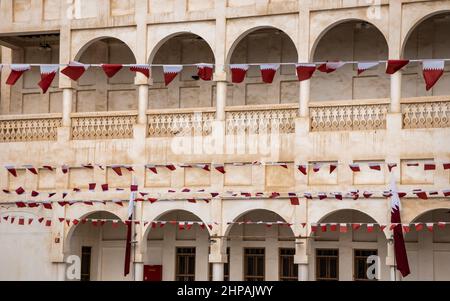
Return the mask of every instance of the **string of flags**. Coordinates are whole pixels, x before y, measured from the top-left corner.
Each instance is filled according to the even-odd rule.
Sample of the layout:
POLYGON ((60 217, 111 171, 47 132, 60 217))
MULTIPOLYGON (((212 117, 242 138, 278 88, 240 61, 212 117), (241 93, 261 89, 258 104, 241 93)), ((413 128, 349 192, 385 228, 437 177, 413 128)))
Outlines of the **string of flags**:
MULTIPOLYGON (((102 170, 106 168, 110 168, 119 176, 123 175, 123 169, 134 173, 134 168, 139 165, 119 164, 105 165, 88 163, 77 166, 69 166, 65 164, 58 166, 49 165, 35 166, 30 164, 22 165, 5 165, 5 167, 12 176, 17 177, 17 169, 25 169, 33 174, 38 175, 40 169, 53 171, 59 167, 65 175, 72 168, 80 168, 93 169, 96 167, 102 170)), ((173 171, 179 168, 199 168, 208 171, 215 170, 223 174, 227 173, 225 164, 208 163, 184 164, 166 163, 164 164, 146 164, 143 166, 155 174, 158 174, 158 168, 164 168, 173 171)), ((295 164, 297 170, 306 176, 310 167, 313 172, 318 172, 324 168, 328 168, 330 175, 337 169, 339 165, 347 165, 342 163, 335 162, 327 163, 314 162, 314 163, 295 164)), ((380 171, 385 165, 391 173, 394 167, 398 167, 398 163, 374 162, 364 162, 362 163, 355 163, 347 164, 352 172, 361 172, 363 166, 371 170, 380 171)), ((450 170, 450 162, 415 162, 411 161, 405 164, 408 167, 418 167, 422 166, 424 171, 436 170, 438 165, 442 165, 443 170, 450 170)), ((253 162, 240 162, 226 163, 235 166, 279 166, 287 169, 291 163, 285 162, 265 162, 255 161, 253 162)))
MULTIPOLYGON (((311 79, 316 70, 325 73, 332 73, 344 66, 350 64, 357 65, 357 74, 359 75, 366 71, 377 67, 382 64, 386 65, 386 74, 392 75, 412 62, 420 62, 422 66, 423 77, 425 82, 427 91, 431 89, 443 75, 446 61, 450 59, 429 59, 411 60, 402 59, 398 60, 362 61, 332 61, 308 63, 277 63, 255 64, 228 64, 231 74, 231 79, 232 83, 243 83, 250 66, 258 66, 261 73, 262 81, 269 84, 272 83, 275 76, 281 65, 291 65, 295 66, 297 78, 302 81, 311 79)), ((168 86, 177 76, 182 71, 184 67, 193 66, 197 68, 197 77, 205 81, 213 80, 214 64, 205 63, 177 65, 143 64, 86 64, 74 61, 72 61, 67 64, 4 64, 0 65, 0 71, 3 66, 9 66, 11 71, 5 84, 14 85, 23 74, 35 66, 40 68, 41 79, 38 84, 44 93, 46 93, 59 69, 62 68, 60 72, 75 82, 91 67, 100 67, 108 78, 115 76, 121 69, 125 68, 132 72, 138 72, 149 78, 151 77, 151 67, 163 67, 165 85, 168 86)))
MULTIPOLYGON (((169 189, 166 194, 160 193, 138 192, 138 186, 136 185, 131 185, 129 190, 132 192, 137 192, 139 196, 134 200, 137 202, 148 202, 152 204, 159 201, 186 201, 190 203, 196 203, 202 201, 208 203, 213 199, 217 197, 228 200, 249 200, 272 199, 289 199, 292 205, 300 205, 300 198, 311 200, 316 199, 320 200, 331 199, 340 200, 349 199, 353 200, 375 198, 388 198, 393 196, 392 190, 374 191, 367 191, 352 190, 348 192, 245 192, 241 191, 211 192, 206 192, 205 189, 193 190, 188 188, 184 188, 179 190, 169 189)), ((61 197, 55 192, 45 192, 31 191, 30 196, 26 197, 26 192, 24 188, 20 187, 15 190, 11 190, 3 189, 3 193, 11 196, 13 192, 18 196, 25 195, 25 199, 1 202, 0 205, 7 206, 5 205, 15 206, 19 208, 35 208, 40 206, 51 211, 56 203, 62 207, 68 205, 81 204, 88 205, 114 203, 121 206, 128 201, 117 198, 108 200, 74 199, 68 196, 70 192, 62 192, 61 197)), ((408 192, 402 191, 397 192, 400 198, 409 197, 416 197, 420 199, 426 200, 432 197, 450 197, 450 189, 425 191, 421 189, 414 189, 408 192)), ((96 183, 91 183, 89 189, 90 192, 95 192, 96 183)), ((106 188, 108 184, 102 184, 102 192, 108 191, 106 188)), ((115 191, 120 192, 126 191, 122 188, 116 188, 115 191)), ((74 189, 73 192, 81 192, 81 189, 74 189)))
MULTIPOLYGON (((90 224, 95 227, 102 226, 109 222, 113 228, 117 228, 121 225, 143 225, 145 228, 148 224, 152 229, 165 227, 167 225, 171 225, 175 226, 180 230, 190 230, 196 225, 203 230, 207 227, 212 230, 214 225, 218 225, 221 223, 215 222, 206 223, 199 221, 178 221, 174 220, 166 221, 123 220, 119 219, 104 219, 84 218, 80 219, 62 218, 53 219, 49 217, 27 217, 20 215, 12 214, 8 214, 0 217, 0 223, 7 224, 14 224, 22 226, 36 224, 40 224, 47 227, 51 227, 53 222, 65 223, 68 226, 72 225, 76 226, 80 224, 90 224)), ((391 231, 400 224, 404 233, 408 233, 414 230, 418 232, 425 230, 432 232, 436 229, 445 230, 449 222, 438 221, 440 222, 419 222, 406 224, 392 223, 388 224, 370 223, 310 223, 309 225, 312 233, 323 232, 333 232, 346 233, 351 230, 356 231, 365 228, 367 233, 372 233, 376 230, 384 231, 386 228, 391 231)), ((291 227, 295 224, 282 221, 275 221, 271 222, 263 221, 252 221, 246 220, 244 221, 238 221, 222 223, 228 225, 263 225, 269 228, 273 226, 287 227, 291 227)), ((299 226, 305 228, 309 223, 300 223, 299 226)))

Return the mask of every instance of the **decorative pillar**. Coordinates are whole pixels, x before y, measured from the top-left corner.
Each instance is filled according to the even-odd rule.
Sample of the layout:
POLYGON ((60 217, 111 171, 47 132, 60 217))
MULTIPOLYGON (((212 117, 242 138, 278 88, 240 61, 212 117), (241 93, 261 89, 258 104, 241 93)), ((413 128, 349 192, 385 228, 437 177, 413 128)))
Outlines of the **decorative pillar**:
POLYGON ((310 80, 305 80, 300 82, 300 87, 299 108, 299 116, 302 117, 308 117, 309 115, 309 107, 308 107, 310 99, 310 80))
POLYGON ((401 70, 400 70, 395 73, 391 75, 390 84, 391 82, 391 113, 400 113, 401 111, 401 103, 400 105, 401 100, 402 74, 401 70))
POLYGON ((298 266, 298 280, 301 281, 309 281, 309 261, 308 250, 310 245, 310 241, 309 239, 304 237, 299 237, 301 238, 296 238, 295 243, 295 248, 294 263, 299 265, 298 266))
POLYGON ((227 88, 226 73, 223 71, 219 73, 217 73, 214 75, 216 83, 216 121, 225 121, 225 110, 227 95, 227 88))
POLYGON ((213 267, 212 271, 213 269, 212 281, 224 281, 224 263, 218 262, 214 262, 216 263, 212 263, 213 267))
POLYGON ((226 242, 224 238, 216 237, 211 237, 211 241, 209 259, 209 263, 212 263, 213 267, 213 274, 212 281, 224 281, 224 265, 227 261, 226 248, 226 242))
POLYGON ((57 281, 65 281, 66 279, 66 263, 64 262, 63 262, 54 263, 57 265, 57 281))
POLYGON ((392 238, 387 240, 387 251, 386 264, 389 268, 390 281, 398 281, 401 279, 400 278, 397 272, 395 264, 395 257, 394 242, 392 238))
POLYGON ((138 121, 137 119, 138 124, 144 124, 144 126, 147 122, 147 117, 146 113, 148 106, 149 86, 148 84, 141 84, 139 85, 138 86, 138 121))
POLYGON ((62 120, 62 125, 65 127, 70 127, 71 125, 71 119, 73 95, 73 89, 71 88, 63 88, 63 99, 62 120))
POLYGON ((134 280, 137 281, 143 281, 143 275, 144 271, 143 269, 144 265, 143 262, 134 262, 134 280))

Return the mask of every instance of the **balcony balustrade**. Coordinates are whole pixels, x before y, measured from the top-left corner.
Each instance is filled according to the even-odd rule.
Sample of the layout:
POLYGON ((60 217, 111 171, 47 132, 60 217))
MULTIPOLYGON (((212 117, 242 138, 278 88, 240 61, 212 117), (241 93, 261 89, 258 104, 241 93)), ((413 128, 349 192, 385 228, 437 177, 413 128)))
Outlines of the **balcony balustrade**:
POLYGON ((436 97, 419 97, 403 99, 401 107, 402 108, 403 124, 403 129, 432 128, 441 128, 450 127, 450 96, 438 96, 436 97))

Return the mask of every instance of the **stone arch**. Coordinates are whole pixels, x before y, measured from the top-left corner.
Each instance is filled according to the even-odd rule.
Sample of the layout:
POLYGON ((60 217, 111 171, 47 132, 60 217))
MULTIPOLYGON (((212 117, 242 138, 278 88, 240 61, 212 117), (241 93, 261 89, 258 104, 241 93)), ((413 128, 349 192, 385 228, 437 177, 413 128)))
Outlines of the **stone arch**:
POLYGON ((315 37, 313 37, 310 46, 310 54, 309 56, 311 60, 314 60, 314 56, 316 52, 318 46, 322 40, 324 36, 332 30, 340 25, 347 23, 356 22, 360 22, 368 24, 376 29, 383 36, 386 46, 388 46, 388 34, 381 29, 379 25, 375 23, 365 19, 354 17, 356 18, 346 18, 337 20, 329 19, 328 24, 326 24, 323 30, 315 37))
MULTIPOLYGON (((90 40, 86 43, 82 45, 79 49, 75 49, 74 52, 75 53, 74 58, 75 61, 78 61, 86 50, 95 43, 101 41, 106 40, 110 40, 119 41, 125 45, 126 45, 133 57, 134 63, 136 63, 136 56, 132 46, 130 45, 125 41, 119 38, 111 36, 105 36, 107 35, 103 36, 96 37, 90 40)), ((100 63, 105 63, 103 62, 97 62, 100 63)))
POLYGON ((298 59, 298 50, 293 38, 288 33, 288 29, 283 29, 272 25, 266 24, 268 25, 262 25, 248 29, 247 29, 242 32, 237 36, 226 50, 226 56, 225 63, 227 64, 231 62, 231 59, 237 46, 247 37, 251 34, 257 32, 257 31, 266 29, 273 30, 278 30, 278 32, 283 34, 286 35, 291 43, 291 46, 294 46, 297 56, 296 62, 298 59))
MULTIPOLYGON (((253 213, 268 213, 273 214, 273 218, 270 220, 265 221, 268 222, 278 222, 276 221, 284 222, 288 223, 289 221, 276 212, 272 210, 263 208, 253 208, 255 209, 250 209, 242 212, 235 217, 232 221, 233 222, 239 221, 241 219, 247 215, 253 213)), ((235 224, 229 224, 231 225, 227 225, 224 232, 224 236, 229 236, 230 232, 235 224)), ((293 229, 289 226, 290 233, 291 233, 293 238, 296 236, 293 229)), ((254 222, 258 222, 256 221, 251 221, 254 222)))
POLYGON ((412 25, 408 28, 404 36, 402 36, 401 45, 401 50, 400 54, 403 56, 405 53, 406 46, 411 36, 416 29, 422 24, 426 21, 436 16, 448 14, 450 14, 450 8, 449 10, 437 9, 438 10, 430 11, 425 11, 419 10, 419 12, 422 13, 411 21, 412 25))

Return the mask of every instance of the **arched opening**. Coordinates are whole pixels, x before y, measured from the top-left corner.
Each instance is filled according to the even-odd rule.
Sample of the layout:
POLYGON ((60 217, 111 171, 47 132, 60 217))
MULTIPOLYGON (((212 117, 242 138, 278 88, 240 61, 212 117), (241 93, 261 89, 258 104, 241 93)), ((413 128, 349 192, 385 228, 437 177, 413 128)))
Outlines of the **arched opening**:
MULTIPOLYGON (((31 69, 23 74, 13 86, 6 85, 2 78, 1 109, 1 114, 29 114, 62 113, 62 93, 58 86, 59 74, 56 74, 51 86, 44 95, 36 84, 41 80, 39 67, 31 67, 31 69)), ((12 36, 4 36, 0 37, 1 49, 1 63, 6 64, 59 64, 59 53, 60 37, 59 32, 46 32, 26 35, 12 36)), ((3 67, 3 73, 7 78, 10 71, 8 67, 3 67)))
MULTIPOLYGON (((311 57, 314 62, 339 61, 371 61, 386 60, 388 57, 388 47, 387 42, 383 34, 373 25, 367 22, 359 20, 350 20, 338 24, 329 29, 322 36, 313 49, 311 57)), ((389 98, 389 78, 385 73, 384 65, 380 65, 365 71, 358 76, 356 64, 347 64, 332 73, 323 73, 317 70, 311 81, 311 101, 342 100, 389 98)))
MULTIPOLYGON (((406 59, 443 59, 450 58, 450 38, 448 34, 450 31, 450 12, 445 12, 434 14, 422 21, 413 28, 408 35, 403 47, 403 57, 406 59)), ((409 97, 450 95, 450 66, 445 66, 444 73, 440 79, 431 90, 426 91, 422 72, 422 64, 417 62, 411 62, 403 69, 402 84, 402 97, 409 97)))
MULTIPOLYGON (((76 96, 74 99, 73 111, 80 112, 112 111, 137 110, 137 95, 136 88, 134 81, 135 74, 127 68, 123 68, 111 78, 107 77, 102 69, 98 67, 90 67, 76 83, 76 96)), ((136 63, 135 56, 129 47, 122 41, 118 39, 109 37, 93 40, 80 50, 75 59, 82 63, 89 64, 132 64, 136 63)))
POLYGON ((294 263, 295 247, 295 236, 289 224, 279 215, 272 211, 259 209, 246 212, 234 220, 232 224, 228 226, 226 233, 228 253, 229 255, 229 279, 233 281, 267 281, 290 280, 298 280, 298 271, 297 267, 294 263))
POLYGON ((420 215, 413 220, 410 225, 410 232, 405 233, 405 239, 408 257, 411 273, 405 280, 426 280, 430 281, 435 280, 450 280, 450 273, 448 268, 450 265, 450 208, 444 209, 436 209, 428 211, 420 215))
MULTIPOLYGON (((299 93, 299 84, 296 76, 295 65, 281 65, 276 74, 272 84, 262 83, 260 67, 252 65, 249 69, 243 83, 239 84, 235 84, 228 89, 227 101, 227 105, 231 106, 273 104, 286 103, 298 103, 299 93)), ((296 47, 291 38, 284 32, 276 28, 270 27, 266 27, 247 32, 231 48, 227 61, 232 64, 279 63, 293 63, 297 62, 298 56, 296 47)))
POLYGON ((387 244, 386 237, 375 219, 360 211, 351 209, 341 209, 333 212, 321 219, 317 225, 317 230, 313 235, 311 260, 310 271, 310 275, 315 275, 315 280, 324 281, 364 281, 368 280, 367 273, 367 258, 372 255, 379 256, 381 269, 380 274, 381 280, 389 278, 389 269, 382 263, 387 254, 387 244))
MULTIPOLYGON (((152 69, 153 84, 149 91, 149 109, 191 108, 202 107, 211 107, 215 105, 215 97, 216 89, 213 81, 203 81, 197 76, 198 72, 196 66, 183 66, 182 70, 172 82, 165 87, 163 67, 155 65, 152 69)), ((214 64, 214 54, 210 46, 204 39, 197 35, 190 33, 180 33, 166 38, 159 47, 152 53, 149 63, 159 65, 197 64, 202 63, 214 64)))
POLYGON ((147 265, 160 272, 160 274, 156 273, 144 275, 148 280, 181 281, 203 281, 208 280, 209 233, 208 226, 197 216, 189 211, 181 210, 174 210, 163 214, 159 218, 155 219, 149 227, 147 238, 147 257, 144 262, 147 265))
POLYGON ((112 281, 133 280, 132 272, 126 277, 123 276, 127 226, 115 215, 109 212, 103 211, 97 211, 86 216, 80 219, 80 223, 69 233, 67 240, 69 244, 68 249, 68 254, 73 255, 77 255, 81 260, 81 281, 94 281, 101 280, 112 281))

